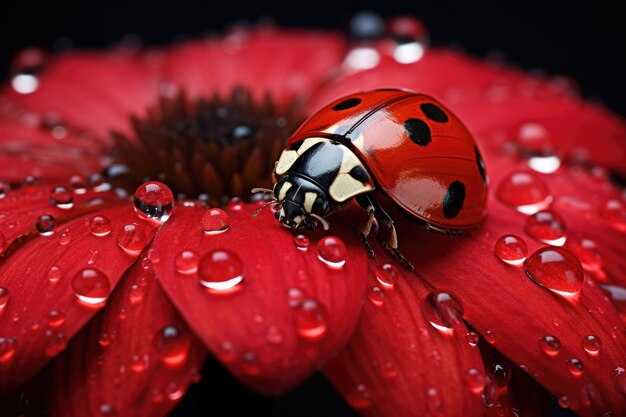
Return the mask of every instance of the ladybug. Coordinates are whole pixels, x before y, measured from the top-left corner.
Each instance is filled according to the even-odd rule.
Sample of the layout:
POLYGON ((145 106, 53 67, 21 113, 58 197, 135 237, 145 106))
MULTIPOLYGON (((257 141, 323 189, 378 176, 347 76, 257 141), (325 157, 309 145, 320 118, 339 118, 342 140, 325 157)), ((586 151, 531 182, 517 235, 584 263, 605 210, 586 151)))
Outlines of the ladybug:
POLYGON ((294 229, 305 228, 313 231, 319 224, 328 229, 325 217, 350 203, 353 199, 368 212, 368 219, 358 232, 371 256, 373 252, 367 240, 377 215, 390 231, 387 247, 396 257, 412 268, 399 251, 396 229, 393 220, 381 207, 377 199, 380 195, 386 196, 405 214, 423 227, 444 233, 457 234, 477 225, 486 216, 487 178, 483 161, 471 134, 458 118, 432 97, 406 90, 394 89, 381 89, 352 94, 332 102, 312 116, 292 135, 275 165, 273 189, 256 189, 252 192, 271 192, 274 197, 269 203, 278 206, 275 216, 284 226, 294 229))

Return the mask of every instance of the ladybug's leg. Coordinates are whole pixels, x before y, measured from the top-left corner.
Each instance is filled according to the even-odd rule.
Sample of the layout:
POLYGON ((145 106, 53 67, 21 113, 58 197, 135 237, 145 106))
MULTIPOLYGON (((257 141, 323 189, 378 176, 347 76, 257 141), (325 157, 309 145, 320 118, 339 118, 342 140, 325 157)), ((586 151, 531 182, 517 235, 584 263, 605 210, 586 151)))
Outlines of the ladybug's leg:
POLYGON ((368 212, 368 218, 365 224, 360 228, 358 232, 360 239, 364 245, 370 257, 374 257, 374 252, 369 243, 368 238, 375 220, 375 210, 374 206, 370 200, 367 196, 363 195, 364 196, 357 196, 356 200, 361 207, 368 212))

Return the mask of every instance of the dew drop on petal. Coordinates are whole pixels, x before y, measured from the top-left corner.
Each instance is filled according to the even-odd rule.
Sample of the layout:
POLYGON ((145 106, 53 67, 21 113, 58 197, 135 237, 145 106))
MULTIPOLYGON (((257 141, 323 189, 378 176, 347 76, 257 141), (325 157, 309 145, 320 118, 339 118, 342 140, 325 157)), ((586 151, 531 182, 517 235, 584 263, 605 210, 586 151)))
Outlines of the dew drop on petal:
POLYGON ((491 344, 495 344, 496 342, 496 338, 492 331, 487 329, 483 335, 483 336, 486 341, 491 344))
POLYGON ((0 364, 5 363, 9 363, 13 358, 15 354, 16 350, 17 340, 12 337, 5 338, 0 336, 0 364))
POLYGON ((46 214, 39 217, 35 225, 38 232, 43 236, 49 236, 54 233, 54 229, 56 225, 56 221, 54 217, 48 214, 46 214))
POLYGON ((70 190, 63 186, 55 186, 50 192, 50 202, 54 205, 61 209, 68 209, 72 208, 73 204, 73 194, 70 190))
POLYGON ((559 396, 558 402, 559 406, 564 409, 568 409, 571 405, 571 403, 568 397, 566 396, 561 396, 560 398, 559 396))
POLYGON ((206 210, 201 219, 201 224, 205 234, 209 235, 213 235, 222 233, 228 230, 230 226, 230 218, 228 214, 223 210, 219 208, 213 208, 206 210))
POLYGON ((3 287, 0 287, 0 315, 5 310, 10 300, 10 294, 8 289, 3 287))
POLYGON ((57 355, 67 347, 67 340, 63 333, 52 333, 48 338, 45 349, 45 354, 50 357, 53 357, 57 355))
POLYGON ((426 395, 426 407, 428 412, 431 417, 445 417, 445 409, 442 401, 437 390, 434 388, 428 388, 426 395))
POLYGON ((624 395, 626 395, 626 371, 625 367, 621 366, 619 366, 614 369, 614 373, 613 378, 615 386, 619 392, 623 394, 624 395))
POLYGON ((197 273, 199 261, 200 257, 195 251, 189 250, 182 251, 176 256, 175 263, 176 270, 178 273, 187 275, 197 273))
POLYGON ((15 92, 19 93, 24 95, 34 93, 39 87, 40 83, 39 79, 35 74, 23 73, 18 73, 12 78, 11 82, 11 86, 15 92))
POLYGON ((141 217, 147 219, 151 219, 161 223, 168 220, 174 205, 174 195, 167 185, 157 181, 150 181, 144 183, 138 187, 133 196, 134 207, 137 214, 141 217))
POLYGON ((317 247, 317 251, 318 259, 331 268, 335 269, 339 269, 344 266, 346 261, 347 251, 345 244, 340 238, 333 236, 327 236, 319 240, 317 247))
POLYGON ((200 284, 207 288, 211 292, 217 294, 227 294, 239 289, 244 278, 243 269, 243 265, 240 258, 234 253, 228 250, 213 250, 202 257, 199 263, 197 272, 200 284))
POLYGON ((463 306, 453 295, 446 291, 442 290, 435 290, 430 292, 426 298, 422 302, 421 306, 424 317, 429 321, 432 326, 441 331, 448 332, 452 330, 463 318, 463 306))
POLYGON ((526 260, 528 248, 525 242, 521 237, 511 234, 500 236, 496 243, 494 249, 494 253, 497 258, 506 263, 511 265, 518 266, 522 264, 526 260))
POLYGON ((293 308, 293 318, 297 334, 302 337, 309 340, 317 340, 324 336, 327 330, 327 314, 325 309, 317 300, 311 299, 306 299, 293 308))
POLYGON ((274 344, 280 344, 282 343, 284 338, 283 334, 277 326, 270 326, 267 331, 267 333, 266 337, 268 342, 274 344))
POLYGON ((143 372, 147 367, 149 360, 149 356, 145 354, 143 355, 132 355, 130 360, 130 364, 129 366, 131 370, 132 371, 136 373, 143 372))
POLYGON ((8 246, 8 242, 6 238, 2 232, 0 230, 0 255, 5 251, 8 246))
POLYGON ((131 305, 136 305, 142 302, 144 298, 145 292, 144 288, 136 284, 134 284, 129 288, 128 293, 128 297, 131 305))
POLYGON ((621 201, 617 199, 609 199, 601 206, 600 211, 600 215, 613 227, 623 232, 626 232, 626 205, 621 201))
POLYGON ((557 214, 549 210, 544 210, 536 213, 526 219, 524 230, 527 234, 535 239, 548 244, 557 246, 561 246, 565 243, 566 237, 565 235, 566 229, 563 219, 557 214))
POLYGON ((429 43, 429 36, 425 25, 419 20, 413 17, 407 16, 401 16, 392 19, 387 23, 388 28, 389 42, 391 45, 391 53, 395 61, 401 64, 411 64, 420 60, 424 55, 429 43))
POLYGON ((568 371, 574 376, 580 376, 582 373, 584 369, 583 363, 578 359, 576 358, 572 358, 566 361, 566 363, 568 371))
POLYGON ((528 277, 538 284, 548 289, 561 295, 570 296, 579 293, 583 284, 584 276, 581 264, 573 254, 563 248, 552 246, 548 246, 539 249, 532 254, 525 263, 525 269, 528 277))
POLYGON ((233 197, 228 203, 226 208, 230 211, 239 211, 243 208, 243 204, 242 200, 238 197, 233 197))
POLYGON ((474 394, 479 395, 482 393, 487 382, 485 374, 481 371, 475 368, 470 368, 472 369, 467 370, 465 376, 466 381, 470 389, 474 394))
POLYGON ((508 205, 525 214, 533 214, 538 211, 546 209, 551 201, 552 197, 547 187, 541 179, 536 175, 530 172, 519 171, 511 174, 504 178, 500 183, 496 191, 496 195, 501 202, 508 205))
POLYGON ((96 269, 90 268, 86 268, 76 273, 72 280, 72 286, 76 297, 81 301, 89 305, 99 304, 107 300, 111 291, 111 287, 107 276, 102 272, 96 269))
POLYGON ((110 234, 112 228, 110 220, 105 216, 100 215, 96 215, 91 218, 89 224, 91 233, 95 236, 101 237, 110 234))
POLYGON ((153 339, 154 346, 162 362, 169 366, 174 367, 180 365, 186 361, 191 341, 189 334, 172 325, 168 325, 157 331, 153 339))
POLYGON ((61 311, 55 310, 51 310, 48 314, 46 318, 47 323, 48 327, 55 328, 60 327, 65 321, 66 316, 64 315, 66 314, 61 311))
POLYGON ((87 181, 84 177, 75 175, 71 177, 69 181, 70 185, 73 189, 75 194, 83 194, 86 192, 87 186, 87 181))
POLYGON ((303 289, 297 288, 291 288, 287 290, 288 305, 291 307, 295 307, 298 306, 301 302, 305 300, 307 295, 305 291, 303 289))
POLYGON ((58 241, 60 245, 67 245, 71 240, 71 236, 68 228, 61 233, 59 234, 58 241))
POLYGON ((366 387, 362 384, 358 384, 353 390, 346 395, 346 400, 351 407, 358 409, 367 408, 370 404, 370 395, 366 387))
POLYGON ((147 244, 148 240, 143 226, 136 223, 130 223, 125 225, 121 225, 117 230, 116 239, 118 246, 130 255, 135 256, 139 255, 143 250, 147 244))
POLYGON ((582 239, 576 240, 568 239, 566 246, 579 260, 583 268, 587 271, 598 271, 602 269, 603 263, 602 257, 595 243, 589 239, 582 239))
POLYGON ((377 280, 381 285, 383 289, 389 289, 387 290, 394 289, 395 283, 399 276, 399 271, 394 265, 390 264, 385 264, 381 266, 377 266, 375 270, 375 276, 377 280))
POLYGON ((545 354, 550 357, 554 357, 557 356, 560 350, 561 346, 560 340, 557 337, 548 335, 543 337, 539 339, 539 343, 540 347, 545 354))
POLYGON ((466 339, 469 345, 474 347, 477 346, 477 345, 479 341, 479 337, 477 333, 472 331, 466 334, 466 339))
POLYGON ((378 286, 374 286, 374 287, 369 288, 367 292, 367 296, 369 300, 374 306, 378 307, 382 307, 384 304, 385 294, 383 290, 379 287, 378 286))
POLYGON ((310 245, 310 241, 308 237, 304 235, 300 234, 293 238, 294 246, 295 244, 296 248, 302 251, 306 251, 310 245))
POLYGON ((100 405, 98 409, 100 417, 101 416, 113 416, 117 414, 117 412, 116 408, 112 405, 107 403, 104 403, 100 405))
POLYGON ((593 356, 597 356, 601 349, 601 342, 599 338, 593 335, 588 335, 583 338, 582 342, 582 346, 585 351, 589 354, 593 356))
POLYGON ((512 370, 510 366, 504 362, 500 363, 496 362, 491 364, 491 373, 493 377, 493 381, 498 387, 503 388, 507 387, 512 376, 512 370))
POLYGON ((61 270, 58 266, 51 266, 47 274, 48 280, 51 284, 55 284, 61 279, 63 274, 61 270))

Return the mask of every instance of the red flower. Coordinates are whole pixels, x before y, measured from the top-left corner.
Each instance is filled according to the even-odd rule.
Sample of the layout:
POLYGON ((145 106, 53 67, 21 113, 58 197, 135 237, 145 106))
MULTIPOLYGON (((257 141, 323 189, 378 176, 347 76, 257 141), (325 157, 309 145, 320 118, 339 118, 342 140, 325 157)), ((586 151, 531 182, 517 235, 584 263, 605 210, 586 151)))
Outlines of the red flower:
POLYGON ((269 29, 237 30, 224 37, 148 51, 75 52, 54 56, 31 50, 16 58, 13 78, 0 97, 0 387, 8 394, 37 375, 45 388, 48 415, 166 415, 194 380, 208 350, 245 384, 266 393, 281 393, 321 368, 354 409, 371 416, 545 414, 551 394, 581 415, 626 414, 625 253, 626 201, 609 179, 624 174, 626 128, 622 120, 580 99, 564 80, 538 78, 443 49, 422 50, 420 26, 395 22, 392 28, 412 34, 415 41, 401 44, 383 40, 349 46, 339 35, 269 29), (416 268, 415 274, 400 266, 372 239, 376 257, 369 260, 354 231, 364 217, 357 209, 330 218, 333 240, 318 233, 296 238, 266 211, 254 219, 250 216, 263 202, 222 201, 222 196, 246 196, 250 187, 270 185, 273 163, 298 119, 345 93, 379 87, 409 88, 437 96, 469 126, 483 152, 491 183, 488 220, 479 228, 457 238, 425 231, 398 215, 400 246, 416 268), (127 197, 146 179, 163 181, 179 196, 175 204, 167 186, 152 183, 139 187, 134 199, 127 197), (206 208, 224 203, 224 211, 206 208))

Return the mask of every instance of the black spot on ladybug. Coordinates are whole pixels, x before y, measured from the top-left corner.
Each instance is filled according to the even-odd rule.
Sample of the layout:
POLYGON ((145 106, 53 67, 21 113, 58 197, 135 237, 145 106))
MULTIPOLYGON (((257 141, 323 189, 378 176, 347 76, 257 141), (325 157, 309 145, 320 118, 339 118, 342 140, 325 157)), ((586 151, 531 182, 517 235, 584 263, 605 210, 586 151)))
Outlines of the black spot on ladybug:
POLYGON ((441 123, 448 122, 448 117, 445 112, 435 105, 431 103, 424 103, 420 105, 420 108, 425 115, 431 120, 441 123))
POLYGON ((365 183, 369 180, 369 176, 365 169, 361 166, 360 165, 356 165, 350 170, 349 175, 352 177, 356 180, 362 182, 360 183, 365 183))
POLYGON ((304 141, 300 141, 293 144, 289 147, 289 150, 296 151, 300 150, 299 149, 302 145, 304 141))
POLYGON ((349 98, 339 103, 332 107, 333 110, 338 111, 345 110, 356 106, 361 103, 362 100, 359 98, 349 98))
POLYGON ((477 147, 475 145, 475 155, 478 167, 480 174, 484 181, 487 181, 486 172, 484 162, 480 153, 477 147))
POLYGON ((410 139, 415 143, 421 146, 427 146, 431 141, 431 132, 429 127, 427 123, 422 120, 416 118, 412 118, 405 121, 404 127, 410 139))
POLYGON ((466 195, 466 189, 464 184, 459 181, 453 181, 450 185, 443 200, 443 212, 445 217, 450 219, 456 217, 462 209, 466 195))

